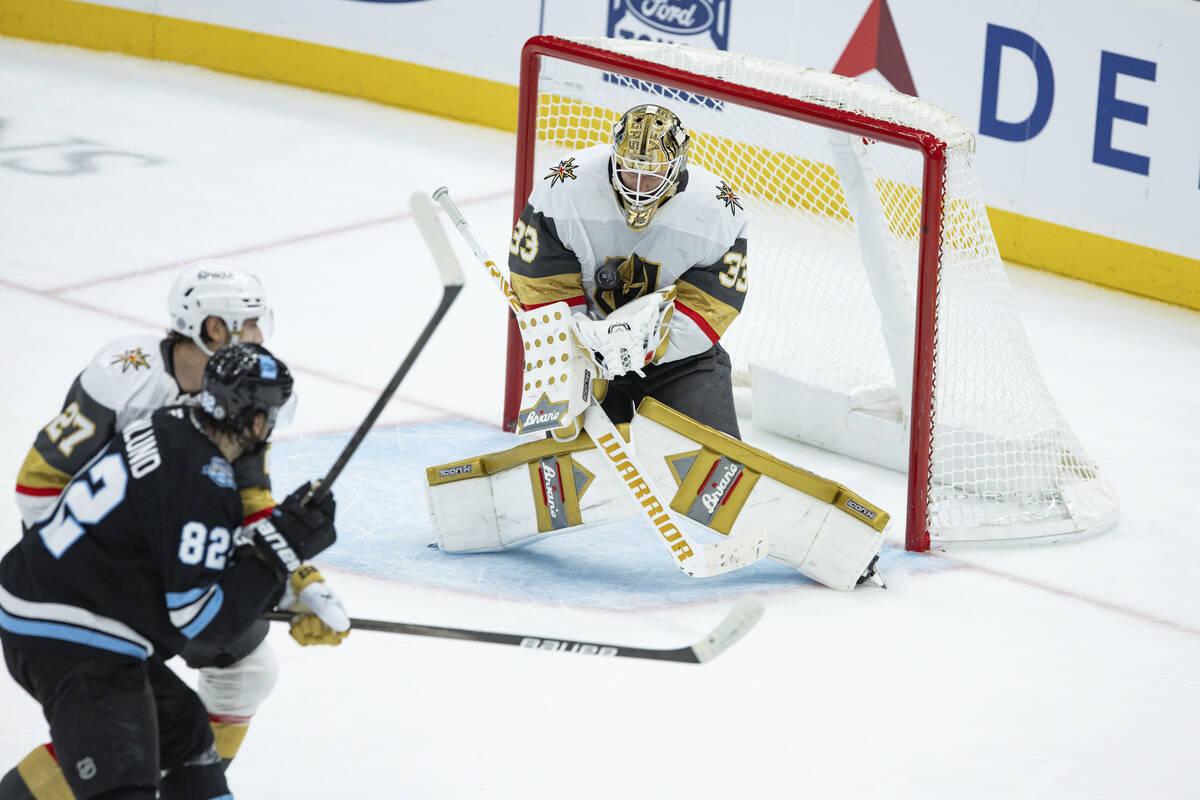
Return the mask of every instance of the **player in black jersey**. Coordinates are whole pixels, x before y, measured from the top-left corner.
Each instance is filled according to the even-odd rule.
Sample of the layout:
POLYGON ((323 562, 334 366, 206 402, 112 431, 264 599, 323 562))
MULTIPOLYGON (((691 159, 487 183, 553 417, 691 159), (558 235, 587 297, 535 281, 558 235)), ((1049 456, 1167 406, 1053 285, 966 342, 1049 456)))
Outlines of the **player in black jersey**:
POLYGON ((220 349, 205 367, 200 407, 171 406, 125 428, 70 482, 49 517, 25 529, 22 540, 0 560, 0 638, 9 672, 43 707, 58 760, 75 798, 217 798, 229 794, 206 712, 198 697, 163 663, 190 642, 227 643, 241 634, 280 599, 290 572, 335 541, 333 496, 312 503, 313 486, 304 484, 253 530, 251 541, 242 538, 242 508, 231 464, 238 456, 264 447, 293 387, 287 367, 259 345, 237 344, 220 349))
MULTIPOLYGON (((197 402, 205 366, 217 348, 234 342, 262 344, 273 328, 273 312, 260 279, 228 262, 205 260, 190 264, 178 274, 167 296, 168 335, 127 335, 105 344, 74 380, 57 413, 36 435, 18 473, 15 499, 26 524, 33 525, 51 513, 75 473, 94 458, 122 428, 164 406, 197 402)), ((180 655, 189 666, 198 669, 196 689, 208 711, 218 751, 227 765, 238 753, 256 712, 275 686, 279 663, 267 635, 271 624, 263 619, 232 642, 220 645, 192 639, 180 655)), ((293 612, 290 633, 300 645, 337 645, 349 632, 349 620, 341 599, 315 567, 306 564, 293 575, 279 610, 293 612)), ((0 800, 49 800, 71 800, 52 748, 44 743, 32 749, 13 769, 0 777, 0 800), (48 787, 37 793, 29 787, 48 787)), ((265 450, 232 461, 243 505, 242 529, 246 532, 275 509, 265 450)))

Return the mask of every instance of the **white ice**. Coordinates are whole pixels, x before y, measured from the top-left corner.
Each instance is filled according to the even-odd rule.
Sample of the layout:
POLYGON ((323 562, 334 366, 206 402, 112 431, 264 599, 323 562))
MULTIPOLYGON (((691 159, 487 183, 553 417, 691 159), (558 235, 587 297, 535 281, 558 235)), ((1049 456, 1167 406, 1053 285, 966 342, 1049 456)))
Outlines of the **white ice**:
MULTIPOLYGON (((1200 797, 1200 558, 1195 507, 1200 471, 1200 314, 1014 266, 1009 273, 1042 369, 1067 418, 1122 495, 1122 522, 1108 535, 1063 546, 904 557, 900 525, 889 535, 889 589, 835 593, 800 579, 768 581, 763 621, 728 652, 704 666, 575 657, 492 645, 356 632, 339 648, 299 648, 278 625, 271 638, 283 664, 279 686, 258 714, 229 780, 242 798, 675 797, 1103 798, 1200 797)), ((0 39, 0 371, 4 381, 0 460, 9 486, 36 431, 56 412, 68 385, 100 344, 121 334, 163 330, 165 292, 180 263, 224 255, 264 277, 278 312, 272 348, 294 367, 302 396, 298 416, 276 449, 303 455, 322 442, 334 453, 373 403, 433 308, 439 291, 426 249, 406 209, 410 193, 449 185, 487 248, 502 256, 510 231, 514 138, 507 134, 359 102, 184 67, 0 39)), ((738 582, 658 591, 689 580, 670 565, 608 536, 604 564, 571 567, 590 545, 580 536, 537 544, 528 556, 458 557, 449 583, 428 581, 450 557, 431 551, 416 563, 406 556, 427 542, 414 464, 437 463, 402 448, 408 432, 448 419, 476 431, 499 421, 504 308, 465 248, 459 246, 468 286, 380 421, 372 469, 349 470, 338 489, 347 523, 369 519, 378 571, 325 567, 353 615, 658 647, 677 647, 700 637, 730 607, 738 582), (572 587, 590 578, 601 599, 584 602, 572 587), (544 564, 523 586, 508 579, 512 571, 544 564)), ((758 434, 746 422, 749 439, 857 490, 903 517, 902 476, 758 434)), ((48 737, 39 707, 0 673, 0 771, 48 737)), ((18 516, 12 502, 0 504, 0 551, 18 540, 18 516)), ((330 463, 323 457, 287 465, 295 479, 319 476, 330 463)))

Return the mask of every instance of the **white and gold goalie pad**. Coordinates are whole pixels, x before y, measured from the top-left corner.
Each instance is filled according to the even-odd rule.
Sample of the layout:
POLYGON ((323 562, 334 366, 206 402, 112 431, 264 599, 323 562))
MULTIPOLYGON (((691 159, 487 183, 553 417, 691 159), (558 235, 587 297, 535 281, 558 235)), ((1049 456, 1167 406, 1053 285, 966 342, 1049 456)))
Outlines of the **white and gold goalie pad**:
POLYGON ((728 435, 701 424, 649 397, 640 404, 631 425, 632 443, 655 485, 665 492, 676 489, 670 507, 677 512, 726 536, 746 528, 767 533, 769 557, 833 589, 853 590, 881 547, 889 514, 842 485, 785 462, 728 435))
MULTIPOLYGON (((640 512, 624 486, 611 476, 603 452, 597 449, 589 436, 584 434, 570 441, 547 439, 522 444, 504 451, 426 469, 427 500, 439 550, 464 553, 499 551, 528 544, 553 535, 570 532, 590 524, 632 516, 640 512)), ((628 425, 617 426, 622 436, 628 439, 628 425)))
MULTIPOLYGON (((630 427, 618 426, 624 436, 628 430, 636 452, 658 490, 670 496, 672 510, 726 536, 746 528, 767 533, 770 557, 829 587, 851 591, 880 549, 889 514, 845 487, 780 460, 647 398, 641 403, 630 427)), ((464 553, 504 550, 600 522, 637 516, 640 508, 602 460, 605 456, 585 433, 572 441, 541 440, 492 454, 427 469, 427 497, 438 546, 444 551, 464 553)))
POLYGON ((598 372, 588 353, 579 346, 571 327, 571 313, 568 304, 561 301, 515 314, 525 350, 525 360, 521 402, 517 420, 517 431, 523 434, 551 431, 555 438, 565 441, 576 437, 581 429, 581 417, 591 398, 598 372))

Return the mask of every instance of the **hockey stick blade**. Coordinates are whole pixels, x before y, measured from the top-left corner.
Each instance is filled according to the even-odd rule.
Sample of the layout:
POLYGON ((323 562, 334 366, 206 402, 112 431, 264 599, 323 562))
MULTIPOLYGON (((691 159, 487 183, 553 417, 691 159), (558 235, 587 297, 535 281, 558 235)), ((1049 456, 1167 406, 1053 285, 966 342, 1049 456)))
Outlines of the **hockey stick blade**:
MULTIPOLYGON (((753 597, 747 595, 740 598, 732 609, 710 633, 692 645, 673 649, 645 648, 524 635, 379 620, 351 618, 351 628, 359 630, 493 643, 527 648, 585 655, 632 658, 687 663, 704 663, 713 659, 746 634, 760 619, 764 611, 763 606, 753 597)), ((293 615, 279 612, 267 612, 262 618, 278 622, 290 622, 293 615)))
POLYGON ((398 369, 323 480, 310 502, 317 500, 317 496, 329 492, 333 484, 386 406, 440 323, 462 288, 464 281, 462 270, 437 217, 433 203, 422 193, 414 193, 410 200, 410 207, 417 225, 433 256, 443 287, 443 294, 436 310, 398 369))

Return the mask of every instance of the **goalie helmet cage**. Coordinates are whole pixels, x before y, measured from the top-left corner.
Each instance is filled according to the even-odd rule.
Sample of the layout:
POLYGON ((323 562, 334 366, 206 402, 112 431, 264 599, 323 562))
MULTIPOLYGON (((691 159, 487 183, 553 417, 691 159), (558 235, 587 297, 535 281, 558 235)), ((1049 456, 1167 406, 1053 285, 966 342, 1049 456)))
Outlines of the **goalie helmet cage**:
MULTIPOLYGON (((1059 412, 1035 363, 988 221, 974 172, 974 136, 956 117, 920 99, 848 78, 727 52, 653 42, 537 36, 526 42, 521 60, 514 217, 521 213, 537 176, 581 147, 610 142, 611 127, 623 111, 640 103, 661 103, 679 115, 693 138, 690 159, 726 179, 750 216, 746 307, 721 340, 731 354, 738 393, 749 392, 756 426, 907 472, 906 548, 917 551, 960 543, 1046 542, 1105 530, 1117 521, 1118 499, 1059 412)), ((524 354, 515 326, 510 326, 504 417, 506 429, 514 429, 524 354)), ((687 186, 687 191, 718 191, 717 187, 687 186)))

